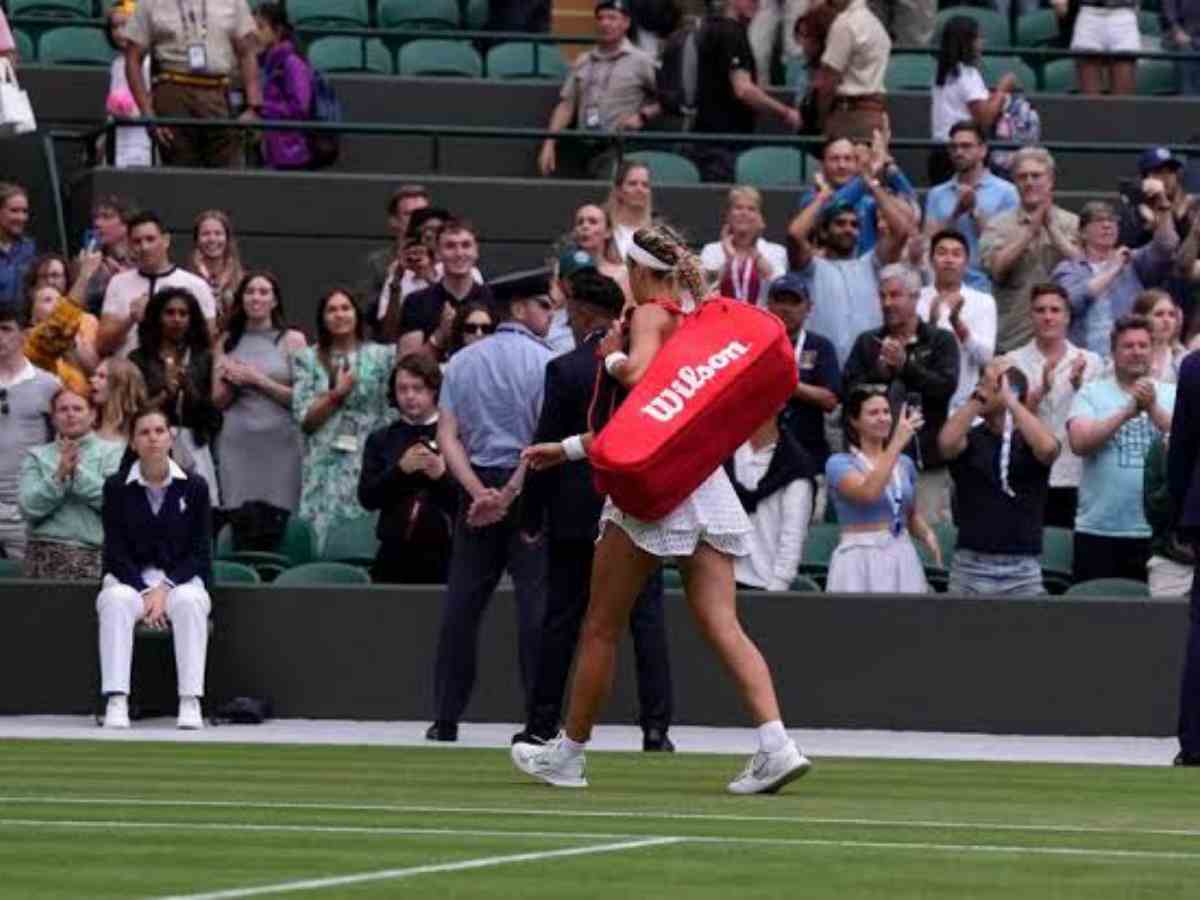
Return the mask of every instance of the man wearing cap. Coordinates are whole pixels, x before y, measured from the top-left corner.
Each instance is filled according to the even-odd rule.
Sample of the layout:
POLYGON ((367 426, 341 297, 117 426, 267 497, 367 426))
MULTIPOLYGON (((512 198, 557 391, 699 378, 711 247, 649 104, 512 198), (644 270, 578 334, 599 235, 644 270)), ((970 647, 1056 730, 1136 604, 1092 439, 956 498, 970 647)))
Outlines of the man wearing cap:
MULTIPOLYGON (((263 103, 257 58, 256 27, 246 0, 141 0, 126 27, 125 70, 131 92, 143 116, 206 119, 229 119, 233 114, 227 97, 235 66, 242 80, 246 107, 240 118, 251 121, 260 115, 263 103), (152 93, 143 78, 143 57, 150 52, 155 73, 152 93)), ((166 165, 234 168, 241 163, 241 139, 238 130, 203 128, 169 128, 160 126, 151 130, 166 165)))
POLYGON ((577 336, 570 322, 570 304, 574 297, 573 278, 583 272, 599 272, 592 255, 573 244, 568 244, 562 251, 555 262, 554 275, 551 284, 550 295, 555 304, 555 308, 547 341, 557 353, 568 353, 577 347, 577 336))
POLYGON ((547 270, 512 275, 490 283, 495 315, 502 320, 493 336, 456 352, 447 365, 439 401, 438 441, 450 470, 465 493, 454 535, 446 597, 435 662, 435 721, 426 733, 429 740, 457 741, 458 723, 470 698, 475 679, 477 634, 481 617, 502 575, 507 571, 514 583, 517 608, 521 683, 529 699, 537 656, 537 644, 545 597, 546 559, 543 541, 528 542, 519 535, 519 516, 511 507, 521 489, 524 469, 518 469, 520 452, 531 443, 542 407, 545 370, 554 353, 544 341, 552 314, 547 270))
MULTIPOLYGON (((529 718, 513 742, 552 739, 558 732, 565 686, 589 598, 594 547, 603 499, 594 489, 590 464, 584 460, 529 475, 521 517, 526 535, 547 535, 549 567, 546 612, 542 627, 538 665, 529 718)), ((595 348, 621 313, 626 299, 616 281, 583 264, 565 277, 570 289, 566 309, 578 346, 546 366, 545 399, 534 442, 552 442, 589 430, 588 415, 600 362, 595 348)), ((637 664, 639 702, 644 751, 669 751, 674 749, 667 735, 671 717, 672 698, 669 661, 663 609, 661 572, 653 575, 632 609, 630 624, 637 664)))
POLYGON ((1141 179, 1140 184, 1131 184, 1123 179, 1121 183, 1121 242, 1132 248, 1140 247, 1152 239, 1156 218, 1149 200, 1161 192, 1170 206, 1177 230, 1181 237, 1186 237, 1192 216, 1199 206, 1197 199, 1187 193, 1184 187, 1185 161, 1167 147, 1160 146, 1147 149, 1138 158, 1138 168, 1141 179))
MULTIPOLYGON (((430 349, 438 356, 447 344, 450 326, 459 307, 469 302, 488 302, 492 298, 489 289, 477 280, 478 243, 474 227, 464 220, 450 219, 439 230, 436 237, 437 259, 443 271, 440 280, 429 287, 414 292, 405 299, 399 314, 399 323, 394 333, 400 335, 399 355, 430 349)), ((385 337, 392 339, 393 332, 385 327, 385 337)), ((414 221, 426 210, 420 210, 414 214, 414 221)))
POLYGON ((911 219, 901 200, 888 192, 877 178, 871 176, 866 182, 886 225, 872 251, 858 255, 857 250, 860 228, 859 215, 852 206, 834 200, 832 188, 822 181, 814 198, 795 218, 789 227, 789 235, 793 242, 792 268, 807 282, 814 305, 808 324, 831 341, 837 351, 838 365, 843 367, 858 334, 881 325, 877 273, 883 266, 897 261, 911 230, 911 219), (819 236, 826 253, 821 257, 814 251, 812 235, 820 222, 819 236))
MULTIPOLYGON (((656 64, 650 56, 634 46, 627 36, 631 24, 629 0, 602 0, 595 5, 597 45, 577 59, 567 77, 547 127, 551 132, 558 132, 573 124, 575 128, 599 134, 642 130, 662 112, 657 101, 656 64)), ((571 147, 589 176, 608 178, 616 154, 591 141, 571 147)), ((537 164, 543 177, 555 174, 559 166, 559 139, 548 138, 543 143, 537 164)))

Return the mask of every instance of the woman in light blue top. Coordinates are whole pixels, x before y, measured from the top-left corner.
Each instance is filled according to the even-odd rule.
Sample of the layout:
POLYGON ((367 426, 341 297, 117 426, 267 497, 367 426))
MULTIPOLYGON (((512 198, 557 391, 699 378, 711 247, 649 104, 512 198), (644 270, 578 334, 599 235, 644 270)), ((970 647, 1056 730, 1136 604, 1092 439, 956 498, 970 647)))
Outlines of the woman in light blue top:
POLYGON ((911 532, 926 544, 936 564, 941 565, 941 552, 936 537, 919 512, 915 498, 916 468, 903 451, 924 423, 920 411, 904 406, 893 430, 893 418, 884 386, 867 384, 854 388, 846 402, 845 415, 846 443, 851 452, 831 455, 826 467, 827 485, 841 525, 841 538, 832 558, 827 581, 827 591, 841 593, 928 593, 923 567, 910 537, 911 532))

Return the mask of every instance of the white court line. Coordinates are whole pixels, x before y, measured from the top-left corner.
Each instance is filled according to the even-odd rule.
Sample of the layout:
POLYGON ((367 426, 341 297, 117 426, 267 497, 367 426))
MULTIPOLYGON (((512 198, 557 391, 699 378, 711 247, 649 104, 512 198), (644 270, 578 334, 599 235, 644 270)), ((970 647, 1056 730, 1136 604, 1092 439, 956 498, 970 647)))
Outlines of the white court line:
POLYGON ((1200 837, 1200 829, 1154 829, 1108 826, 1082 826, 1059 824, 1026 824, 977 822, 788 816, 772 816, 644 811, 546 809, 538 808, 444 807, 424 805, 352 804, 290 802, 256 802, 115 797, 111 798, 93 798, 0 796, 0 804, 160 807, 322 811, 327 812, 362 812, 469 815, 524 816, 560 818, 628 818, 632 819, 822 825, 889 828, 893 827, 935 829, 968 829, 994 831, 1200 837))
POLYGON ((271 894, 286 893, 406 878, 428 874, 465 871, 517 863, 628 850, 674 843, 674 839, 661 837, 578 848, 487 857, 450 863, 391 869, 325 878, 290 881, 267 885, 188 895, 174 895, 163 900, 227 900, 271 894))
MULTIPOLYGON (((435 829, 397 829, 385 827, 224 823, 146 822, 79 820, 44 820, 0 819, 0 827, 152 830, 307 833, 320 834, 336 833, 408 836, 497 837, 528 839, 584 840, 619 840, 636 844, 644 839, 640 836, 597 833, 435 829)), ((652 839, 663 843, 753 846, 814 847, 967 853, 1161 860, 1200 862, 1200 852, 1140 850, 1113 848, 1051 847, 1013 845, 867 841, 812 838, 760 838, 713 836, 666 835, 652 839)), ((559 855, 565 855, 565 851, 555 851, 559 855)))

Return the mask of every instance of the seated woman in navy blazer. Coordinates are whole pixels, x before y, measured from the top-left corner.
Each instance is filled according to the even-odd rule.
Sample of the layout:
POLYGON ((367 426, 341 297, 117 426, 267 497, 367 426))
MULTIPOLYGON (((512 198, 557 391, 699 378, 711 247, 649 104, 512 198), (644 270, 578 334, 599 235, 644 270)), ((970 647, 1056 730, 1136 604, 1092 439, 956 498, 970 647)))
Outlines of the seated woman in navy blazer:
POLYGON ((114 475, 105 482, 102 511, 104 531, 102 589, 97 599, 102 690, 109 698, 103 725, 110 728, 129 728, 128 703, 134 628, 140 620, 153 628, 172 628, 178 677, 179 702, 178 727, 186 729, 202 728, 199 698, 203 690, 208 635, 207 620, 211 605, 207 586, 211 580, 211 510, 208 487, 201 475, 185 473, 169 456, 173 441, 166 415, 156 408, 138 412, 131 422, 132 448, 138 458, 127 473, 114 475))

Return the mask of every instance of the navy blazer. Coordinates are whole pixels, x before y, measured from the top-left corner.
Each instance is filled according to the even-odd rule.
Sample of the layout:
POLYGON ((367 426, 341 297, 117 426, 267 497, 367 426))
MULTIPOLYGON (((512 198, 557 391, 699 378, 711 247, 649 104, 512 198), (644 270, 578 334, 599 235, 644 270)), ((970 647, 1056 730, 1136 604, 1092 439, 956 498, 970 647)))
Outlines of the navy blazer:
MULTIPOLYGON (((529 474, 524 490, 522 511, 523 529, 529 532, 541 531, 548 514, 549 537, 561 540, 595 540, 603 499, 594 489, 591 465, 586 460, 566 463, 546 471, 529 474)), ((597 333, 589 336, 572 351, 552 359, 547 365, 543 404, 534 439, 535 443, 561 441, 564 437, 588 432, 588 415, 600 362, 595 355, 595 348, 603 334, 597 333)))
POLYGON ((1191 352, 1183 360, 1180 371, 1168 447, 1168 485, 1170 495, 1179 513, 1177 529, 1192 541, 1200 541, 1200 445, 1200 352, 1191 352))
POLYGON ((211 586, 212 552, 212 527, 209 488, 204 478, 192 472, 184 478, 173 477, 168 486, 166 496, 158 515, 152 513, 145 486, 135 481, 129 481, 127 472, 109 476, 104 485, 102 516, 104 531, 103 572, 114 576, 122 583, 141 591, 147 588, 141 573, 147 568, 159 568, 173 584, 180 585, 199 575, 207 587, 211 586))

